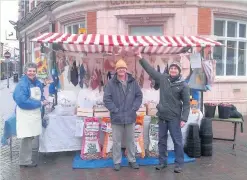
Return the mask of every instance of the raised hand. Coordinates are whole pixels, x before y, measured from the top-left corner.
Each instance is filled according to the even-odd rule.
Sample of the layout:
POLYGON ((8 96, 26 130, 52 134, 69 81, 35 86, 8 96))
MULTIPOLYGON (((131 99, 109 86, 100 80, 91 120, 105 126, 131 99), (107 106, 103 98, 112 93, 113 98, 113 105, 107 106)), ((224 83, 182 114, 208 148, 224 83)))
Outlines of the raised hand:
POLYGON ((135 56, 136 56, 140 59, 138 60, 142 59, 142 56, 139 50, 136 50, 135 52, 135 56))

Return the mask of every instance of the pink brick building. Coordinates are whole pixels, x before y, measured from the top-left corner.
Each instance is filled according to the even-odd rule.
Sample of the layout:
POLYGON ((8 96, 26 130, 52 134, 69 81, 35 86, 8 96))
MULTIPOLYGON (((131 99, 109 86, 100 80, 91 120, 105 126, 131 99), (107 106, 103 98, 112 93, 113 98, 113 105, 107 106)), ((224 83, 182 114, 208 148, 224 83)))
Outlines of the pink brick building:
POLYGON ((55 25, 55 31, 59 32, 78 33, 78 28, 86 28, 88 33, 141 35, 200 35, 209 37, 218 40, 226 45, 223 47, 215 48, 213 54, 215 59, 217 59, 217 75, 215 84, 211 92, 207 92, 204 97, 206 102, 225 102, 234 103, 243 114, 247 114, 247 17, 247 3, 234 1, 230 2, 218 1, 201 1, 197 0, 193 1, 166 1, 162 2, 150 1, 98 1, 93 0, 89 1, 79 1, 71 2, 55 1, 45 8, 40 2, 29 2, 29 9, 31 16, 36 16, 36 21, 28 21, 28 15, 19 19, 20 33, 23 39, 26 39, 26 47, 22 57, 25 62, 33 58, 33 52, 35 48, 30 45, 29 40, 41 33, 50 31, 49 27, 51 20, 55 25), (38 8, 43 8, 44 12, 37 15, 38 8), (25 21, 24 25, 20 24, 25 21))

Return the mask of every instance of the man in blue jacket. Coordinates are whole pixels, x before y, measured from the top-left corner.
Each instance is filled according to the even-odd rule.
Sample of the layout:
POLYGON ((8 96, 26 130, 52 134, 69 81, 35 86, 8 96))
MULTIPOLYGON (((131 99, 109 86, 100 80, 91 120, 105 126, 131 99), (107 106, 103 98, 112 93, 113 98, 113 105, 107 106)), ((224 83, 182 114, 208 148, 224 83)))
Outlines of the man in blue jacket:
POLYGON ((105 88, 103 100, 106 108, 110 111, 111 122, 112 126, 113 150, 114 170, 119 171, 120 169, 120 165, 122 157, 121 144, 122 138, 125 134, 126 143, 127 155, 130 166, 134 169, 139 169, 139 165, 136 162, 135 153, 136 155, 136 150, 134 134, 135 130, 136 114, 142 103, 143 94, 136 80, 132 76, 131 74, 127 73, 127 65, 123 60, 119 60, 116 64, 115 69, 116 69, 116 73, 112 79, 108 82, 105 88))

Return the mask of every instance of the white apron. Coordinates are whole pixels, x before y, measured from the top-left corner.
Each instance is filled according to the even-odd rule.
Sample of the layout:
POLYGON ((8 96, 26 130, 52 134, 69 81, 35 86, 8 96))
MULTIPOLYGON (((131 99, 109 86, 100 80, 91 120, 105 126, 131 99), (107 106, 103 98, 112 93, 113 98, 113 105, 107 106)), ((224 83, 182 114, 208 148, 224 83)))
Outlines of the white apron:
MULTIPOLYGON (((41 134, 42 130, 42 129, 41 108, 39 108, 31 110, 24 110, 17 106, 16 111, 16 124, 17 138, 21 138, 37 136, 41 134)), ((30 88, 31 95, 30 98, 40 101, 41 99, 41 91, 39 87, 32 87, 34 88, 30 88)))

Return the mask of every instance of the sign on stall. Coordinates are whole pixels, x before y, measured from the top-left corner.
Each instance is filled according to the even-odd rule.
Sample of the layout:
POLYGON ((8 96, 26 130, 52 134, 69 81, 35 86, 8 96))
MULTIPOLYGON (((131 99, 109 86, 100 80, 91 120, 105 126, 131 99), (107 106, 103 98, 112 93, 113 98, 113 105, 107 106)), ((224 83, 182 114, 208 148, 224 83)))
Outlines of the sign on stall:
POLYGON ((79 28, 78 30, 78 34, 86 34, 87 32, 86 28, 79 28))
POLYGON ((191 68, 193 69, 197 68, 201 68, 202 67, 201 62, 201 54, 199 53, 193 53, 195 54, 191 54, 190 57, 191 68))

